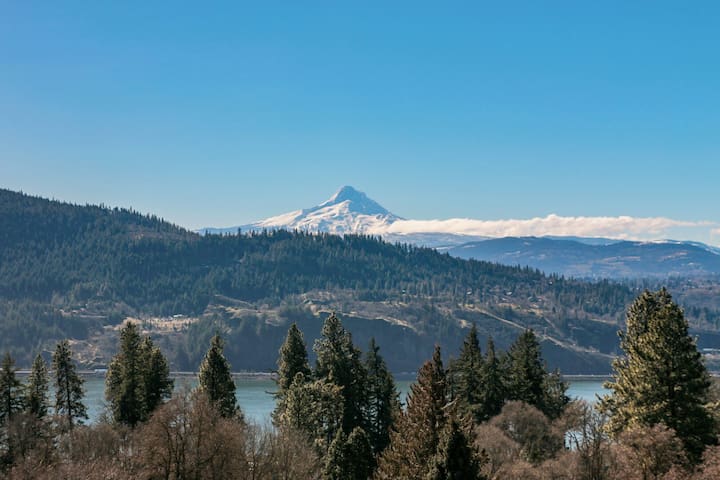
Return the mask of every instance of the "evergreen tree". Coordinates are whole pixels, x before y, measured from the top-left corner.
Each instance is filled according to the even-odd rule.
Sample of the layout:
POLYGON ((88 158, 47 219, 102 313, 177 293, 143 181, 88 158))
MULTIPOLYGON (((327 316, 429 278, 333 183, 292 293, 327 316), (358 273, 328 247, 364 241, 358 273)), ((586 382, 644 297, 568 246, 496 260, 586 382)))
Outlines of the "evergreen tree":
POLYGON ((231 367, 224 355, 224 343, 220 336, 217 334, 211 338, 211 345, 204 358, 200 366, 198 390, 207 395, 210 402, 217 407, 221 415, 228 418, 240 414, 239 408, 236 403, 236 386, 231 374, 231 367))
POLYGON ((379 353, 379 346, 375 344, 375 339, 371 338, 365 361, 365 366, 367 373, 367 390, 368 402, 366 415, 367 423, 367 433, 374 452, 378 454, 383 451, 389 442, 390 429, 401 410, 398 393, 392 375, 387 368, 385 361, 379 353))
POLYGON ((364 416, 367 405, 367 394, 366 389, 367 373, 361 361, 360 351, 353 345, 350 333, 345 330, 337 316, 333 313, 326 320, 321 331, 321 337, 315 342, 314 349, 317 355, 317 362, 315 372, 316 378, 324 379, 342 388, 343 402, 343 416, 342 427, 344 432, 349 433, 356 427, 364 427, 366 422, 364 416))
POLYGON ((453 383, 453 397, 457 402, 459 411, 478 423, 482 422, 484 413, 481 402, 484 388, 482 381, 483 360, 479 344, 476 326, 473 324, 462 345, 459 357, 452 365, 450 378, 453 383))
POLYGON ((40 419, 45 417, 48 412, 49 399, 48 395, 49 391, 49 383, 47 365, 41 354, 38 354, 33 362, 26 390, 26 408, 29 413, 40 419))
POLYGON ((332 441, 325 457, 325 461, 323 466, 322 477, 323 480, 345 480, 349 478, 348 467, 348 459, 346 458, 347 448, 347 437, 342 430, 339 430, 332 441))
POLYGON ((111 360, 106 379, 106 389, 105 394, 114 421, 133 427, 139 423, 147 420, 149 413, 146 407, 145 390, 144 386, 145 360, 142 349, 142 340, 138 329, 135 323, 129 322, 120 330, 120 342, 118 354, 111 360))
POLYGON ((371 477, 375 466, 375 459, 369 437, 365 431, 360 427, 356 427, 348 437, 346 444, 346 458, 348 466, 349 479, 354 480, 366 480, 371 477))
POLYGON ((278 391, 275 395, 276 399, 276 404, 272 416, 274 422, 278 422, 285 408, 285 400, 288 391, 298 372, 303 374, 302 378, 311 379, 311 373, 308 361, 307 347, 302 333, 294 322, 288 330, 285 340, 279 351, 278 363, 278 380, 277 378, 278 391))
POLYGON ((301 372, 298 372, 293 382, 286 392, 284 409, 276 420, 281 427, 301 432, 312 442, 318 452, 325 454, 339 431, 341 431, 343 401, 342 388, 323 379, 312 381, 308 381, 301 372))
POLYGON ((129 321, 120 332, 119 352, 111 361, 106 379, 106 389, 105 393, 114 421, 134 427, 139 423, 147 421, 157 407, 172 394, 173 382, 169 377, 169 367, 165 358, 149 337, 142 338, 135 323, 129 321))
POLYGON ((446 422, 447 391, 446 376, 441 357, 440 348, 436 345, 432 360, 426 362, 418 373, 417 382, 412 385, 408 395, 406 411, 400 416, 391 434, 390 444, 380 456, 377 475, 380 479, 416 479, 425 477, 428 473, 430 459, 435 455, 440 436, 446 422))
POLYGON ((436 454, 433 458, 429 472, 426 477, 427 480, 479 480, 483 478, 480 472, 481 464, 470 444, 467 437, 455 418, 451 418, 444 432, 436 454))
POLYGON ((294 322, 288 330, 286 338, 279 351, 278 366, 278 386, 281 394, 289 388, 295 377, 298 372, 302 373, 308 379, 311 373, 308 361, 308 356, 307 349, 303 334, 294 322))
POLYGON ((523 332, 511 346, 507 353, 508 371, 508 395, 510 400, 517 400, 538 407, 542 404, 544 391, 543 382, 546 373, 542 362, 540 345, 534 332, 528 329, 523 332))
POLYGON ((323 480, 367 480, 372 474, 374 466, 374 458, 368 436, 362 428, 357 427, 347 437, 342 430, 338 431, 326 455, 322 475, 323 480))
POLYGON ((86 408, 82 401, 84 393, 83 388, 84 380, 78 375, 75 363, 72 358, 72 353, 68 340, 63 340, 57 344, 55 351, 52 358, 52 366, 54 374, 55 394, 55 414, 64 418, 67 427, 72 429, 76 422, 82 423, 82 420, 88 418, 86 408))
POLYGON ((488 339, 485 358, 480 373, 482 388, 480 394, 480 422, 484 421, 500 413, 505 401, 506 396, 506 392, 503 379, 504 375, 501 360, 496 356, 494 343, 492 338, 488 339))
POLYGON ((146 337, 143 342, 142 346, 143 372, 144 376, 143 381, 145 405, 145 409, 148 419, 152 412, 163 403, 164 400, 169 399, 172 395, 174 385, 174 381, 170 378, 170 374, 168 362, 158 347, 154 345, 150 337, 146 337))
POLYGON ((613 391, 601 399, 600 409, 611 416, 607 428, 615 434, 627 429, 663 424, 672 429, 682 441, 690 459, 696 462, 700 459, 705 446, 717 442, 715 421, 704 405, 708 399, 710 379, 694 341, 688 334, 688 324, 681 309, 673 302, 669 293, 664 288, 656 292, 646 291, 639 296, 627 312, 626 332, 620 332, 621 346, 626 356, 613 361, 614 377, 605 387, 613 391))
POLYGON ((21 382, 17 379, 14 361, 9 352, 6 352, 0 365, 0 428, 11 420, 14 415, 22 410, 24 406, 24 401, 23 388, 21 382))
POLYGON ((526 330, 518 338, 510 348, 507 354, 507 395, 509 400, 518 400, 538 408, 546 415, 551 418, 555 418, 563 411, 570 399, 564 394, 567 389, 567 384, 561 381, 559 374, 550 375, 545 368, 538 339, 532 330, 526 330))

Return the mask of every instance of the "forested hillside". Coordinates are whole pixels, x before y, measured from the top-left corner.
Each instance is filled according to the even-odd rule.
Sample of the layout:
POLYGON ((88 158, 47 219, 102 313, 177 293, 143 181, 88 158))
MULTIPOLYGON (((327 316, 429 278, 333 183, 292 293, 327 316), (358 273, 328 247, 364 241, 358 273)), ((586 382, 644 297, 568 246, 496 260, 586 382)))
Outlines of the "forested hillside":
POLYGON ((387 354, 391 368, 414 370, 434 341, 456 347, 471 323, 476 323, 480 332, 494 335, 502 348, 525 326, 533 327, 542 336, 550 363, 574 365, 584 372, 602 367, 616 348, 615 332, 633 295, 631 288, 608 282, 590 283, 543 274, 536 270, 454 258, 431 249, 390 244, 373 237, 320 235, 281 231, 244 235, 197 235, 156 217, 124 209, 71 205, 0 189, 0 350, 11 350, 21 366, 29 364, 32 354, 62 337, 76 339, 81 358, 87 365, 103 365, 107 357, 104 349, 126 317, 138 318, 168 351, 174 369, 195 369, 207 338, 220 328, 228 335, 227 353, 235 369, 271 369, 287 322, 298 321, 312 338, 325 311, 339 311, 360 343, 374 334, 380 345, 391 342, 398 345, 397 356, 387 354))

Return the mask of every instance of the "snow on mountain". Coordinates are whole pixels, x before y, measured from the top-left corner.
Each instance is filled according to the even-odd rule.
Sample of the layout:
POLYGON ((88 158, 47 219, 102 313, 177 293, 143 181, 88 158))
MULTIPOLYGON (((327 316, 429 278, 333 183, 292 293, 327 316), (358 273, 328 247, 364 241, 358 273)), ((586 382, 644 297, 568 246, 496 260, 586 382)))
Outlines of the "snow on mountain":
POLYGON ((236 227, 224 228, 202 228, 199 233, 236 233, 239 228, 242 232, 282 229, 312 232, 324 232, 336 234, 369 233, 376 233, 385 229, 394 222, 403 219, 393 214, 363 193, 350 186, 344 186, 326 201, 314 207, 287 213, 272 217, 250 224, 236 227))
MULTIPOLYGON (((597 252, 611 252, 623 258, 628 255, 627 251, 640 249, 644 255, 653 250, 651 244, 667 245, 666 254, 703 251, 711 256, 693 255, 699 263, 708 265, 707 271, 716 271, 715 261, 720 250, 698 242, 681 242, 666 240, 655 240, 633 243, 627 240, 641 240, 649 234, 656 235, 678 226, 687 227, 699 226, 696 222, 686 222, 660 217, 642 218, 622 216, 618 217, 563 217, 552 214, 542 217, 527 219, 483 220, 464 218, 454 218, 443 220, 406 220, 390 212, 365 194, 349 186, 344 186, 325 202, 314 207, 290 212, 246 225, 227 228, 204 228, 199 233, 229 233, 283 229, 340 234, 364 233, 381 236, 387 241, 406 243, 435 248, 461 257, 482 259, 515 264, 528 264, 555 271, 574 274, 585 273, 587 268, 572 270, 571 266, 581 258, 582 262, 612 262, 597 252), (533 238, 522 242, 520 251, 506 250, 518 246, 517 238, 533 238), (577 257, 571 261, 567 257, 572 249, 577 257)), ((612 272, 601 271, 606 276, 622 275, 631 270, 615 268, 612 272)), ((704 270, 694 265, 677 265, 680 271, 704 270)), ((643 266, 637 271, 650 271, 643 266)), ((619 263, 630 262, 629 258, 619 263)))

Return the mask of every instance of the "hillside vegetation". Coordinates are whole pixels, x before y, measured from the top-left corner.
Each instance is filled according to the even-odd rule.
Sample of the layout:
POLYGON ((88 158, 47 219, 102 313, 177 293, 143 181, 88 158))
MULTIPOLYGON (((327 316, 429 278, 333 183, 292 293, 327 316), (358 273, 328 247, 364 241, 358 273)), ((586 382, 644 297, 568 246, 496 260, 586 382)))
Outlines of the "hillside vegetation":
POLYGON ((107 363, 106 345, 113 341, 120 324, 129 317, 143 321, 142 326, 168 351, 173 369, 195 369, 209 337, 219 329, 227 335, 227 354, 235 369, 271 369, 288 321, 298 321, 311 341, 319 334, 320 321, 330 310, 342 313, 359 344, 374 336, 386 348, 389 367, 396 370, 414 370, 435 341, 455 350, 472 322, 477 324, 480 334, 493 335, 502 349, 526 326, 537 330, 551 365, 562 365, 567 372, 603 370, 617 347, 615 333, 634 294, 631 287, 604 281, 592 283, 543 274, 536 270, 454 258, 431 249, 387 243, 371 236, 314 234, 280 231, 242 235, 198 235, 158 218, 125 209, 72 205, 0 189, 0 350, 10 350, 22 366, 31 363, 30 354, 64 337, 72 338, 84 363, 97 366, 107 363))

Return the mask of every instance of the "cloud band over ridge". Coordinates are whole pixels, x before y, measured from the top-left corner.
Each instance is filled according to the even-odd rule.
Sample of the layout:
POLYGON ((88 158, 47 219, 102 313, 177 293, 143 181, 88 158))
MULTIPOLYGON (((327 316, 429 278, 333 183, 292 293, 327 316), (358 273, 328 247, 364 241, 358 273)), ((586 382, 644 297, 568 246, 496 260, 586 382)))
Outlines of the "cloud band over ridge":
MULTIPOLYGON (((461 218, 442 220, 398 220, 371 233, 400 235, 426 233, 442 233, 484 237, 559 236, 598 237, 633 240, 654 240, 666 238, 678 229, 702 229, 706 231, 719 225, 713 222, 676 220, 663 217, 645 217, 615 216, 589 217, 585 216, 567 217, 551 214, 544 217, 525 219, 480 220, 461 218)), ((714 234, 720 233, 720 227, 712 230, 714 234)))

